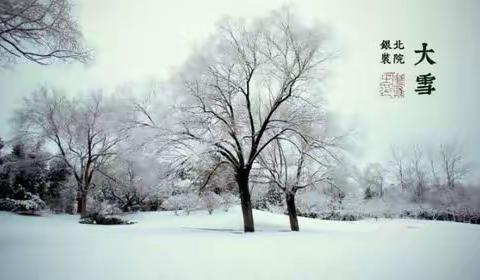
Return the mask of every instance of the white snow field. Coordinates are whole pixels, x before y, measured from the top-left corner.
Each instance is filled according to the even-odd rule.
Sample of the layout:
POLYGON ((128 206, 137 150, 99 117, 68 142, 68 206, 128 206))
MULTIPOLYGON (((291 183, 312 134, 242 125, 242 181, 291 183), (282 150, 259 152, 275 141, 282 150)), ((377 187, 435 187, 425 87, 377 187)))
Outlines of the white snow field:
POLYGON ((28 217, 0 212, 0 280, 41 280, 148 279, 341 279, 476 279, 480 279, 480 226, 460 223, 410 220, 369 220, 353 222, 342 222, 300 218, 301 232, 289 232, 287 216, 258 211, 254 212, 257 232, 246 234, 242 232, 240 207, 235 207, 228 212, 218 211, 211 216, 204 211, 193 212, 188 216, 176 216, 171 212, 138 213, 130 217, 139 223, 134 225, 116 226, 82 225, 78 223, 78 216, 54 215, 43 217, 28 217))

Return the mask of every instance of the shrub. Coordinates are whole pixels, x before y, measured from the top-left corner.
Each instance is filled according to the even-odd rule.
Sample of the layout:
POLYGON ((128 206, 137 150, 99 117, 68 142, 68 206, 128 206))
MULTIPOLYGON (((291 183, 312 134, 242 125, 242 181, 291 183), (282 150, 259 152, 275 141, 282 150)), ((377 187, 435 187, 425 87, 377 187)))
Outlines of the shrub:
POLYGON ((36 195, 26 192, 25 194, 27 199, 23 200, 17 200, 9 198, 0 199, 0 210, 7 211, 24 214, 29 214, 33 215, 37 211, 46 209, 47 207, 44 201, 42 200, 36 195))
POLYGON ((174 210, 176 215, 178 215, 178 210, 184 210, 187 214, 188 215, 189 214, 191 210, 195 209, 198 205, 199 199, 198 195, 193 193, 184 193, 180 194, 174 195, 165 200, 162 204, 162 208, 166 209, 167 210, 174 210))
POLYGON ((101 214, 96 213, 90 215, 86 217, 81 218, 79 222, 82 224, 87 224, 108 225, 127 225, 134 224, 134 222, 124 220, 117 217, 111 217, 105 216, 101 214))

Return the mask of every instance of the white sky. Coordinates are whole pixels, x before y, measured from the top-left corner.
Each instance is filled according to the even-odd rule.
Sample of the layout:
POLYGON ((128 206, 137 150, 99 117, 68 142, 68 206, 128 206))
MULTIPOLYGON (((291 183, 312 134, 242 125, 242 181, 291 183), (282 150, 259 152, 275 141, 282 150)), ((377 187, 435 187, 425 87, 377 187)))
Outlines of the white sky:
POLYGON ((480 1, 471 0, 447 1, 382 1, 378 0, 358 1, 337 0, 287 1, 266 0, 262 1, 221 1, 180 1, 76 0, 76 12, 87 42, 96 49, 96 60, 91 66, 85 66, 76 64, 45 66, 21 63, 10 69, 0 69, 0 136, 9 136, 8 118, 23 97, 40 85, 49 85, 66 90, 71 94, 84 94, 90 89, 101 88, 107 92, 128 82, 140 82, 152 79, 168 79, 170 74, 213 32, 216 23, 225 16, 248 17, 261 16, 286 3, 293 3, 302 17, 309 20, 315 19, 331 25, 341 53, 327 82, 327 89, 331 108, 348 122, 355 123, 361 132, 359 140, 363 151, 357 155, 363 162, 385 160, 389 155, 390 144, 409 145, 416 143, 436 147, 441 143, 457 140, 464 143, 464 149, 470 160, 480 159, 480 127, 478 123, 480 101, 478 82, 480 56, 478 52, 480 19, 477 14, 480 10, 480 1), (406 73, 406 97, 402 99, 391 99, 379 96, 379 76, 384 71, 395 71, 406 73), (384 39, 396 40, 401 39, 405 44, 406 65, 388 67, 379 63, 381 55, 379 44, 384 39), (419 96, 414 93, 416 75, 429 73, 436 75, 435 86, 437 90, 430 96, 419 96), (413 67, 418 57, 413 51, 420 48, 423 41, 436 51, 431 57, 438 62, 433 67, 425 63, 413 67))

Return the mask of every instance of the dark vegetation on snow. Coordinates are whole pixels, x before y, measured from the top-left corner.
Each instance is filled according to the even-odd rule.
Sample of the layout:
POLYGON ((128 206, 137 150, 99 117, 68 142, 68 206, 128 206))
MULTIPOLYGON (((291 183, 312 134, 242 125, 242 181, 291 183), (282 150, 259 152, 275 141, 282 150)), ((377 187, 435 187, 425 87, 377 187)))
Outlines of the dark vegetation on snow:
POLYGON ((465 223, 476 224, 480 224, 480 213, 471 211, 448 210, 426 211, 428 210, 420 211, 413 211, 405 210, 397 216, 395 216, 390 214, 378 215, 342 213, 341 212, 307 213, 298 212, 298 215, 302 217, 315 218, 326 220, 347 221, 354 221, 371 218, 404 218, 439 221, 448 221, 465 223))
POLYGON ((81 218, 79 222, 83 224, 87 224, 106 225, 130 225, 135 223, 130 221, 129 221, 116 217, 111 217, 96 213, 90 215, 86 217, 81 218))

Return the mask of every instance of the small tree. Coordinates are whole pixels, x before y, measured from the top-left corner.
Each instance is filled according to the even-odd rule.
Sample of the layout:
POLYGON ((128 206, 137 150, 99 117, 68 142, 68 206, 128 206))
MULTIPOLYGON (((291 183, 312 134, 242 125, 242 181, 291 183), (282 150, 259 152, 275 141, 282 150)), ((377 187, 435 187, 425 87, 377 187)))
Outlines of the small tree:
POLYGON ((362 182, 365 188, 365 199, 369 199, 375 197, 382 197, 384 192, 383 190, 384 186, 384 170, 382 166, 378 163, 369 163, 364 169, 362 178, 362 182))
POLYGON ((215 209, 219 208, 222 204, 222 198, 217 194, 211 191, 206 191, 201 194, 200 199, 201 201, 204 205, 210 215, 212 214, 215 209))
POLYGON ((328 146, 333 146, 332 142, 327 146, 327 141, 321 141, 310 139, 312 142, 306 142, 302 139, 297 143, 293 141, 295 139, 283 140, 285 141, 277 140, 260 158, 260 163, 266 173, 259 176, 266 178, 268 183, 273 183, 284 192, 290 224, 291 231, 299 231, 299 227, 295 202, 295 196, 298 191, 318 184, 322 182, 332 182, 328 176, 328 169, 330 158, 337 159, 337 156, 330 150, 328 146))
POLYGON ((411 167, 413 171, 414 177, 413 194, 413 200, 419 202, 423 201, 425 192, 427 187, 425 167, 424 163, 423 154, 421 149, 418 145, 413 148, 411 163, 411 167))
POLYGON ((440 147, 441 164, 443 173, 445 178, 446 184, 449 188, 453 189, 459 180, 463 179, 467 175, 470 170, 468 164, 466 164, 460 146, 456 143, 450 143, 452 144, 442 145, 440 147))
POLYGON ((176 194, 171 196, 162 203, 162 208, 169 210, 174 210, 175 215, 178 215, 178 211, 180 210, 184 210, 187 215, 189 215, 191 211, 198 207, 200 197, 199 197, 197 193, 192 192, 188 192, 186 193, 176 194))
POLYGON ((150 188, 148 188, 137 171, 137 167, 133 161, 118 158, 117 160, 111 163, 98 171, 104 176, 100 176, 97 182, 100 186, 103 199, 113 202, 119 206, 122 211, 131 211, 132 209, 141 207, 148 197, 150 193, 150 188))
POLYGON ((401 191, 405 191, 408 187, 408 172, 407 168, 408 169, 405 157, 403 150, 393 146, 391 148, 391 152, 392 158, 391 162, 394 170, 393 171, 394 174, 399 183, 401 191))

